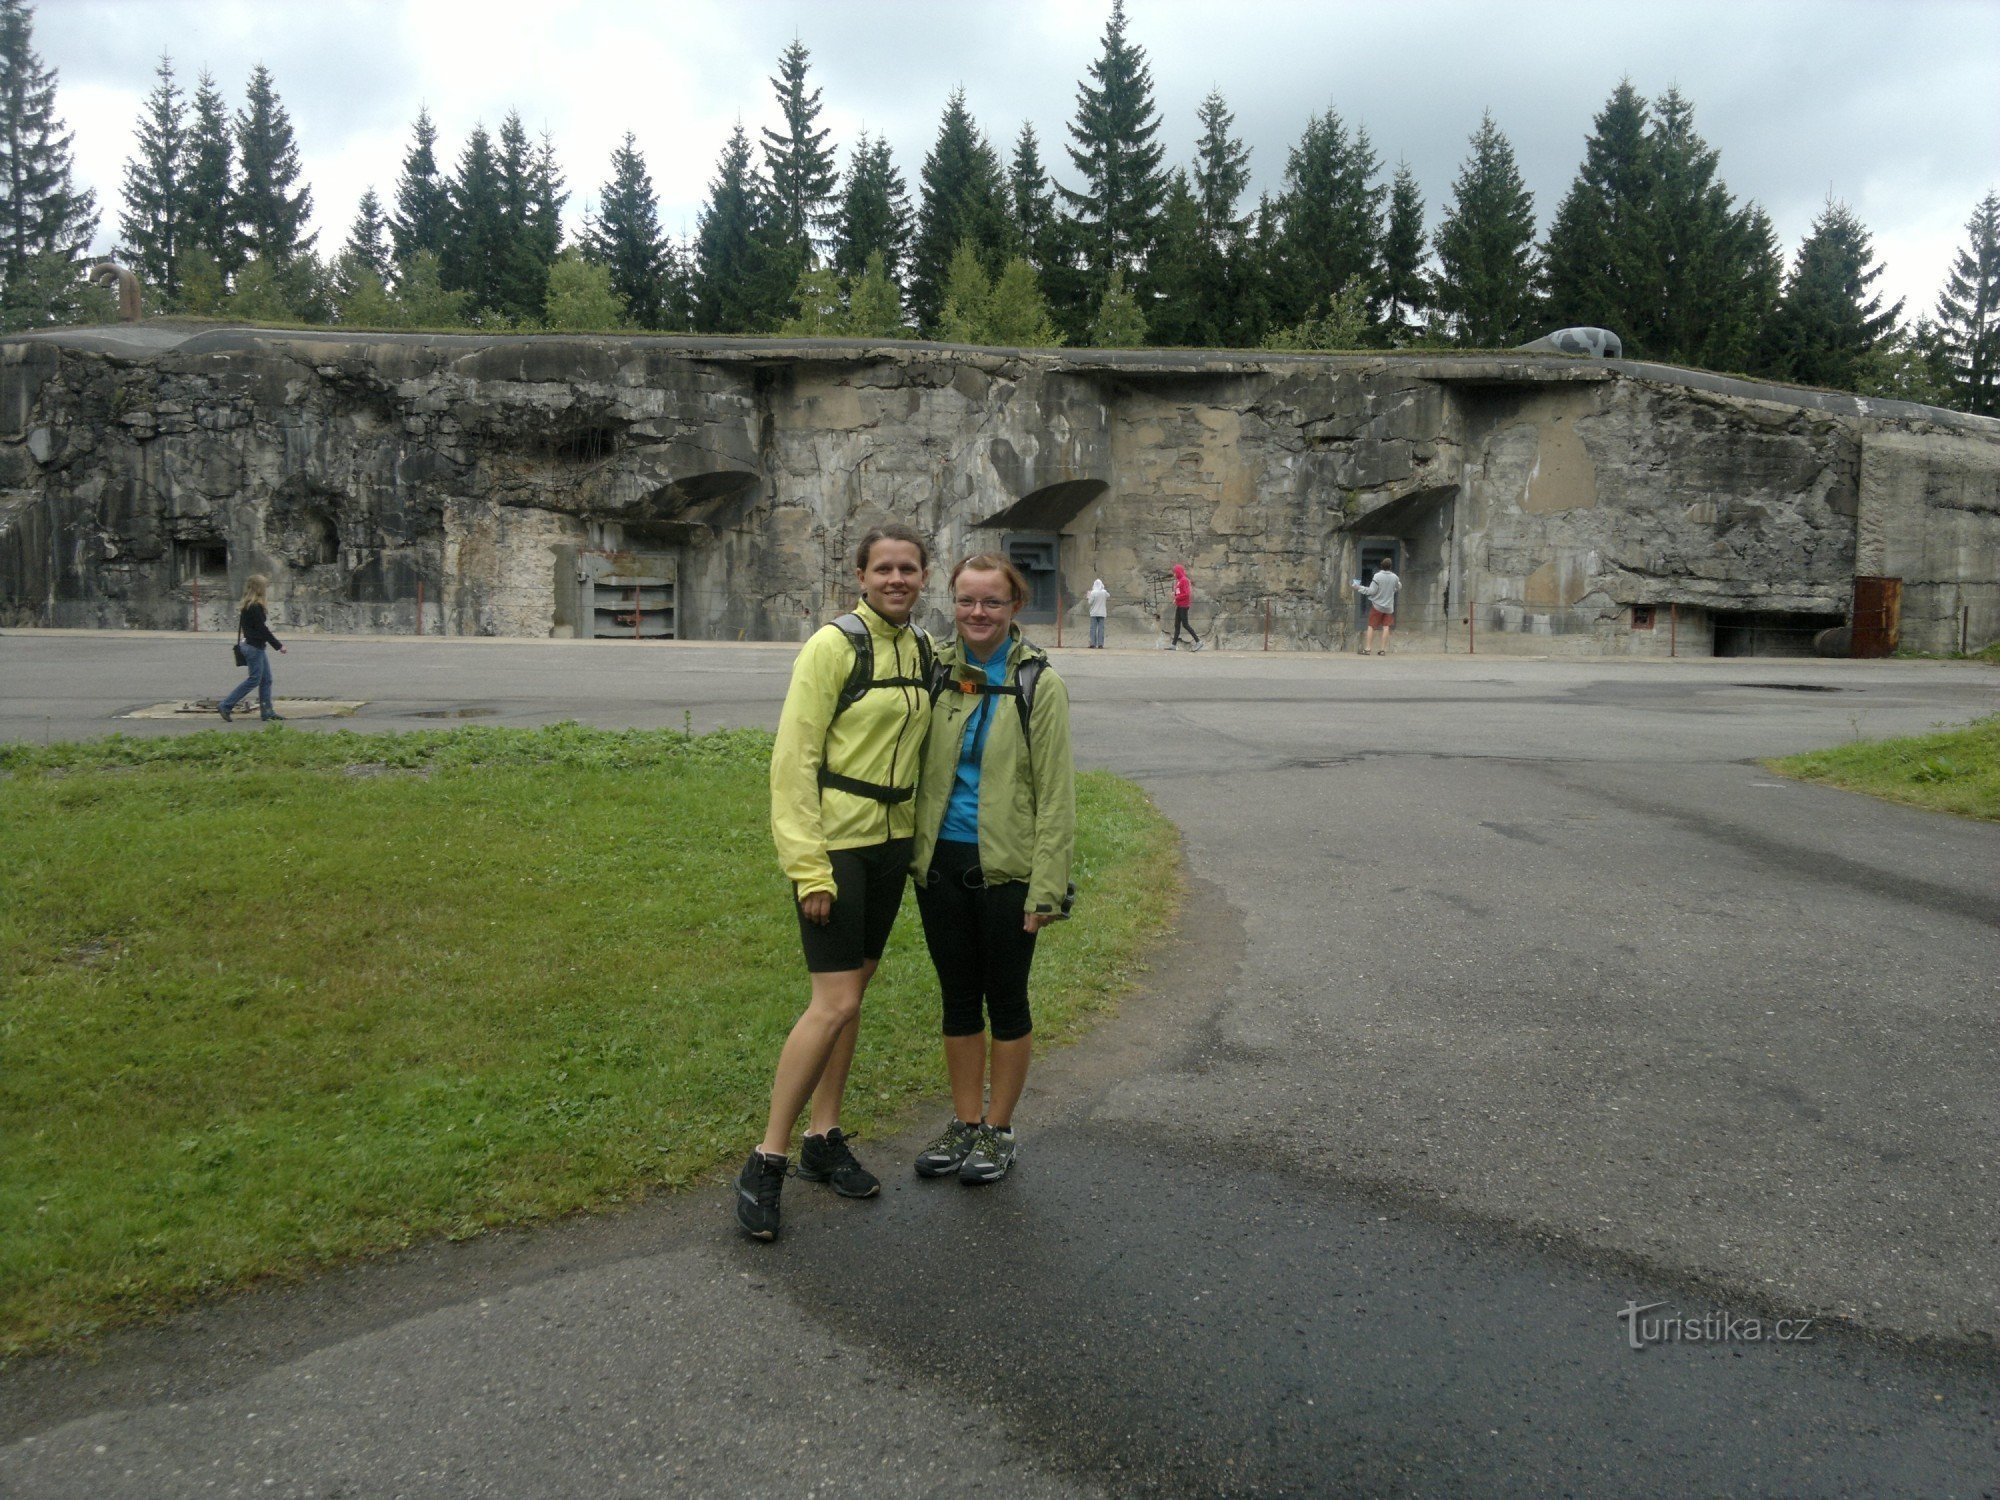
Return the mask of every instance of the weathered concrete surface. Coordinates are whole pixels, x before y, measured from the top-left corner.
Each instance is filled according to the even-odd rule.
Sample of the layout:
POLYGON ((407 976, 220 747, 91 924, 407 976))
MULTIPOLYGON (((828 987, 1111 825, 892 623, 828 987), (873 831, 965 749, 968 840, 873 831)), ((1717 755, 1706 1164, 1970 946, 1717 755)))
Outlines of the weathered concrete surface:
MULTIPOLYGON (((1081 594, 1100 575, 1113 593, 1112 640, 1151 641, 1175 560, 1197 579, 1196 621, 1222 642, 1337 649, 1353 640, 1360 547, 1394 547, 1406 582, 1400 628, 1434 644, 1483 634, 1485 649, 1640 654, 1737 649, 1751 617, 1808 630, 1846 613, 1855 572, 1904 570, 1907 645, 1938 650, 2000 636, 2000 422, 1646 365, 1545 355, 1310 356, 1213 352, 990 350, 900 342, 580 337, 425 337, 150 325, 0 340, 0 623, 154 628, 223 623, 248 572, 271 574, 278 620, 329 629, 492 635, 598 634, 632 625, 632 578, 657 579, 665 601, 654 627, 690 639, 798 639, 847 589, 852 546, 869 525, 892 518, 918 525, 947 559, 984 547, 1048 545, 1049 606, 1030 621, 1082 629, 1081 594), (1636 627, 1645 608, 1673 610, 1675 630, 1636 627)), ((929 609, 943 622, 941 573, 929 609)))

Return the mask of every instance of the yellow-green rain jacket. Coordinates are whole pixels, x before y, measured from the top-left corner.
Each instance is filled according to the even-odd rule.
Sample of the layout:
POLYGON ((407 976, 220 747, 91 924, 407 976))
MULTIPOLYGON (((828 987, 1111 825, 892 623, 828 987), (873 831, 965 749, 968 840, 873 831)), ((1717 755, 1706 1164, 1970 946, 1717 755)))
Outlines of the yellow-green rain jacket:
MULTIPOLYGON (((916 816, 914 799, 891 805, 818 782, 820 767, 861 781, 901 788, 915 786, 931 710, 929 692, 917 687, 873 688, 835 719, 834 710, 857 659, 854 646, 838 627, 828 623, 807 640, 796 660, 773 750, 770 773, 773 838, 783 871, 795 883, 795 897, 836 890, 828 851, 869 846, 913 834, 916 816)), ((922 656, 916 629, 891 624, 864 601, 853 611, 867 624, 873 645, 873 679, 922 676, 922 656)))
MULTIPOLYGON (((1027 910, 1060 912, 1070 880, 1075 838, 1075 799, 1067 688, 1053 669, 1044 666, 1035 689, 1028 740, 1024 740, 1017 699, 997 697, 981 761, 978 819, 980 865, 988 883, 1028 882, 1027 910)), ((913 875, 924 881, 953 788, 964 737, 982 695, 946 690, 935 704, 917 796, 913 875)), ((955 635, 937 651, 952 683, 985 681, 983 669, 965 664, 962 644, 955 635)), ((1013 629, 1006 684, 1016 685, 1022 660, 1047 655, 1013 629)))

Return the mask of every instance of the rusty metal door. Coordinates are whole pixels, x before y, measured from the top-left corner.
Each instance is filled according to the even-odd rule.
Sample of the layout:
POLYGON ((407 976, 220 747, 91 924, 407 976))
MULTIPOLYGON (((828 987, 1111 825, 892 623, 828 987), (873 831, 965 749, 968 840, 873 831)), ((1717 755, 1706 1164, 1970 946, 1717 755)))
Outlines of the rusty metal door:
POLYGON ((1850 657, 1889 657, 1898 649, 1900 638, 1900 605, 1902 581, 1899 577, 1857 575, 1854 580, 1850 657))

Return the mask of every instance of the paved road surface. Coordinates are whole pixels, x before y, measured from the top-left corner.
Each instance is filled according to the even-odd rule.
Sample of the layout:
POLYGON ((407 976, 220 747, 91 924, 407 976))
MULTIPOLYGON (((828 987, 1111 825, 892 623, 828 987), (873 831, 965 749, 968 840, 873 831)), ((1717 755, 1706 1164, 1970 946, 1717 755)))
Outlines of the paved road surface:
MULTIPOLYGON (((2000 831, 1779 781, 1755 757, 1962 721, 2000 706, 2000 671, 1963 665, 1067 653, 1081 759, 1138 777, 1185 832, 1192 886, 1181 933, 1117 1021, 1037 1067, 1016 1178, 978 1194, 888 1171, 882 1200, 854 1206, 792 1186, 777 1247, 733 1240, 721 1194, 405 1256, 106 1341, 101 1358, 37 1361, 0 1373, 0 1494, 562 1494, 1993 1493, 2000 1484, 2000 1024, 2000 831), (1623 1307, 1656 1303, 1645 1318, 1813 1319, 1810 1342, 1627 1346, 1623 1307)), ((276 666, 281 694, 365 700, 352 728, 557 720, 666 725, 773 722, 789 648, 302 638, 276 666)), ((0 738, 184 732, 213 720, 116 720, 115 713, 230 684, 215 638, 16 633, 0 636, 0 738)), ((917 1131, 862 1150, 887 1169, 914 1150, 917 1131)))

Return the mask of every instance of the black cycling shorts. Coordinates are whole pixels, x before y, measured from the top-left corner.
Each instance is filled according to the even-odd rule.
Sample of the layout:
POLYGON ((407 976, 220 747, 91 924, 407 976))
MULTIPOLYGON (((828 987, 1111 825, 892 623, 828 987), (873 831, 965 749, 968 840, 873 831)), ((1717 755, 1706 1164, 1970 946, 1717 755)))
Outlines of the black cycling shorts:
POLYGON ((913 839, 905 837, 866 847, 828 852, 837 888, 828 925, 818 926, 799 912, 800 932, 809 972, 849 972, 863 967, 866 961, 881 958, 902 901, 911 861, 913 839))
POLYGON ((985 885, 979 869, 979 852, 976 843, 938 840, 931 859, 929 884, 918 887, 917 898, 927 942, 939 980, 943 1005, 942 1030, 946 1037, 976 1035, 989 1030, 995 1041, 1015 1041, 1032 1033, 1028 985, 1037 936, 1023 930, 1028 888, 1026 881, 985 885))

